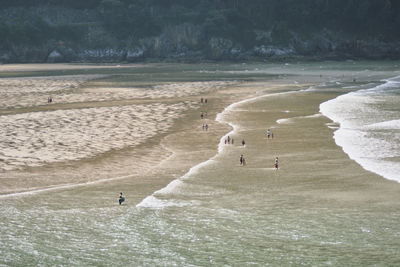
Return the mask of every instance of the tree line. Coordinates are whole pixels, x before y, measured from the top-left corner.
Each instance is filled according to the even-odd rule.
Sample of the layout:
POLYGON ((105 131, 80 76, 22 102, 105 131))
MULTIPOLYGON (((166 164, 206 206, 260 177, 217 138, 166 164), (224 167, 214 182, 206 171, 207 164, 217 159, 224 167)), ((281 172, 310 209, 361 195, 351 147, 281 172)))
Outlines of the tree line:
MULTIPOLYGON (((248 0, 84 0, 1 0, 0 12, 4 12, 13 8, 28 9, 38 7, 60 7, 80 10, 84 9, 94 11, 97 15, 98 23, 110 35, 122 41, 142 38, 159 35, 166 26, 190 23, 202 27, 205 41, 213 37, 225 37, 246 46, 256 45, 258 41, 255 30, 272 30, 275 35, 274 41, 285 43, 289 32, 296 32, 305 36, 314 32, 326 29, 358 39, 373 38, 389 41, 395 41, 399 39, 400 19, 400 1, 396 0, 248 0)), ((11 45, 20 44, 39 45, 50 40, 54 40, 74 43, 82 41, 90 29, 89 25, 76 25, 72 24, 52 25, 40 17, 34 16, 27 21, 26 17, 20 19, 16 18, 12 21, 0 17, 0 35, 3 41, 0 48, 6 48, 11 45)))

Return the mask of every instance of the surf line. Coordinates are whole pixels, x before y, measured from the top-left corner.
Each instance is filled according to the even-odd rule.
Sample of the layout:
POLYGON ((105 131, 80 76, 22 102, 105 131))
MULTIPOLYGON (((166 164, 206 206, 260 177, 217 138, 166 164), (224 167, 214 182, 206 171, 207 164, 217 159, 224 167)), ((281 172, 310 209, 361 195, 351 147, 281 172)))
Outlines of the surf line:
POLYGON ((158 202, 157 195, 165 195, 173 192, 184 183, 182 182, 200 169, 209 164, 220 155, 223 151, 225 147, 225 139, 229 136, 237 132, 240 127, 226 120, 225 119, 227 114, 232 111, 237 107, 241 105, 253 102, 260 100, 264 98, 282 95, 289 94, 305 92, 310 91, 310 88, 307 89, 295 90, 283 92, 266 94, 253 97, 236 102, 231 104, 225 108, 222 112, 217 114, 215 121, 219 123, 224 123, 229 125, 233 129, 223 136, 222 136, 219 142, 217 152, 214 156, 207 160, 196 165, 189 169, 189 171, 182 176, 178 178, 173 180, 163 188, 158 190, 154 192, 150 195, 144 198, 141 202, 136 205, 137 208, 160 208, 160 205, 154 205, 152 204, 158 202))
POLYGON ((54 191, 58 190, 69 189, 85 186, 91 185, 99 183, 111 181, 128 178, 133 176, 135 175, 125 175, 127 176, 123 176, 108 178, 83 183, 71 184, 66 184, 56 185, 39 189, 25 191, 13 193, 5 194, 0 194, 0 199, 3 198, 20 197, 24 196, 33 195, 50 191, 54 191))
MULTIPOLYGON (((370 93, 384 92, 393 88, 397 88, 400 84, 400 75, 394 77, 380 80, 382 83, 371 88, 355 90, 338 96, 337 97, 326 101, 320 104, 320 113, 332 121, 332 123, 336 124, 339 126, 334 128, 334 133, 333 138, 335 142, 350 159, 354 161, 365 170, 377 174, 385 179, 394 181, 400 183, 400 178, 398 170, 399 166, 384 160, 377 156, 379 152, 374 146, 370 147, 371 154, 355 143, 347 141, 356 138, 354 132, 362 133, 364 131, 368 130, 368 126, 376 125, 376 123, 361 127, 353 124, 349 118, 338 113, 334 107, 338 106, 338 102, 343 105, 343 103, 349 102, 348 97, 357 96, 368 97, 370 93)), ((393 120, 380 122, 381 123, 386 123, 393 120)), ((376 139, 378 143, 383 140, 376 139)), ((367 142, 366 138, 363 143, 367 142)))

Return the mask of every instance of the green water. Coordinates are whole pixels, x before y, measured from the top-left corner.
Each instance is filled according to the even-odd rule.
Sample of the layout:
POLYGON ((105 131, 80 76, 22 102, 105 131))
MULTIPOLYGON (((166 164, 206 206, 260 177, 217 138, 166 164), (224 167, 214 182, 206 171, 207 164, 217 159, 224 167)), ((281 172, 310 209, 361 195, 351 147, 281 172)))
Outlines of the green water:
MULTIPOLYGON (((237 145, 229 147, 223 146, 220 153, 182 178, 182 172, 171 177, 167 170, 156 177, 146 172, 146 180, 129 178, 82 186, 0 198, 0 266, 108 266, 118 264, 133 266, 245 266, 249 265, 264 266, 369 266, 400 266, 400 185, 367 172, 350 159, 334 144, 331 130, 325 125, 331 121, 323 117, 304 119, 288 124, 277 124, 276 119, 312 115, 318 112, 318 103, 338 95, 344 85, 352 84, 355 76, 360 86, 387 77, 399 70, 396 62, 323 62, 295 64, 243 64, 216 66, 188 66, 194 77, 206 67, 211 74, 203 73, 200 80, 235 80, 239 77, 247 82, 266 82, 264 76, 281 74, 284 81, 295 75, 296 82, 305 83, 312 79, 319 91, 313 92, 286 94, 272 98, 262 98, 233 108, 224 119, 233 123, 238 127, 232 134, 237 145), (266 127, 271 127, 276 134, 274 142, 266 140, 264 134, 266 127), (272 169, 273 159, 278 153, 281 160, 281 169, 277 172, 272 169), (128 201, 120 207, 117 202, 118 194, 123 189, 128 201), (248 165, 240 168, 238 161, 240 154, 245 154, 248 165), (247 142, 245 149, 238 144, 242 136, 247 142), (179 181, 167 186, 174 178, 179 181)), ((189 144, 196 141, 196 136, 186 136, 180 141, 189 144)))

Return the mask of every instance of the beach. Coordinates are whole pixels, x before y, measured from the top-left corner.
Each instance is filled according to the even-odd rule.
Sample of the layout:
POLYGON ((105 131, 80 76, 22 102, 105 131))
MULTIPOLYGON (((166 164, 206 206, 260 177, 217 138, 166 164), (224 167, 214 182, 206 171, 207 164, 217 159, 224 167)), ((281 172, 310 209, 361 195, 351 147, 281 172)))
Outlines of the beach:
POLYGON ((53 71, 37 66, 10 66, 7 75, 2 72, 0 122, 1 127, 0 178, 0 230, 0 265, 109 265, 113 264, 202 266, 207 265, 316 265, 377 265, 392 266, 400 264, 400 226, 400 179, 395 171, 399 163, 396 147, 400 142, 397 121, 399 117, 396 77, 400 75, 399 62, 345 62, 220 64, 161 64, 109 66, 93 66, 53 65, 53 71), (362 99, 362 113, 370 110, 367 121, 354 121, 362 116, 347 116, 359 110, 354 94, 362 99), (374 90, 375 96, 365 99, 362 90, 374 90), (118 196, 121 191, 126 198, 125 204, 118 206, 118 196), (379 88, 390 83, 393 95, 379 88), (367 160, 378 164, 371 170, 363 163, 367 160), (350 137, 361 142, 345 142, 355 131, 358 135, 350 137), (246 166, 239 163, 240 154, 246 159, 246 166), (277 156, 279 160, 279 169, 273 168, 277 156), (51 104, 45 102, 50 94, 54 100, 51 104), (364 148, 362 155, 353 153, 364 148), (343 103, 339 113, 334 109, 343 103), (266 135, 268 128, 274 137, 266 135), (379 113, 371 108, 381 108, 379 113))

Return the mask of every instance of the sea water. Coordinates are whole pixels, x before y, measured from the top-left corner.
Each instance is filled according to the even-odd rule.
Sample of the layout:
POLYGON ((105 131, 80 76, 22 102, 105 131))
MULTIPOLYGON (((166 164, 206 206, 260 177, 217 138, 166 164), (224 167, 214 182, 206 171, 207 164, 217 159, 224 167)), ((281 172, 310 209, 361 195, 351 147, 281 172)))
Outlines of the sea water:
MULTIPOLYGON (((225 147, 222 143, 227 134, 248 135, 256 129, 272 125, 275 121, 250 121, 231 123, 238 113, 263 114, 268 108, 263 101, 270 96, 265 96, 231 105, 216 118, 222 123, 229 123, 233 127, 221 139, 215 155, 211 159, 194 166, 185 174, 155 189, 135 202, 132 195, 126 196, 126 205, 117 205, 118 190, 122 185, 127 190, 141 184, 129 181, 115 186, 118 182, 70 187, 30 194, 5 196, 0 199, 0 266, 108 266, 119 264, 134 266, 297 266, 301 265, 324 266, 360 266, 370 265, 394 266, 399 264, 400 230, 398 223, 400 216, 398 204, 385 205, 377 202, 340 201, 340 197, 322 201, 314 198, 312 187, 319 180, 303 183, 295 179, 287 181, 285 167, 275 174, 271 168, 253 168, 250 157, 248 169, 225 164, 240 154, 261 153, 262 148, 247 142, 246 148, 239 146, 225 147)), ((373 162, 387 161, 396 163, 394 144, 397 139, 395 123, 398 118, 397 91, 389 89, 398 79, 379 82, 384 77, 393 77, 394 62, 385 67, 387 71, 377 74, 372 71, 364 71, 366 63, 341 62, 337 63, 322 62, 315 64, 249 64, 227 67, 237 75, 250 72, 256 80, 268 73, 287 75, 301 74, 295 79, 306 80, 309 74, 322 72, 324 77, 308 90, 290 89, 278 94, 292 99, 314 90, 320 93, 333 91, 341 96, 320 106, 322 113, 341 125, 335 136, 336 142, 341 139, 338 134, 347 128, 362 132, 356 143, 340 145, 357 151, 363 146, 373 162), (353 76, 364 81, 351 85, 353 76), (377 146, 384 146, 385 150, 373 153, 377 146), (351 98, 350 104, 340 104, 347 97, 351 98), (341 78, 342 71, 352 78, 341 78), (364 138, 371 142, 360 143, 364 138), (338 105, 329 106, 337 101, 338 105)), ((102 115, 111 111, 99 109, 78 111, 88 112, 96 123, 94 128, 101 127, 102 115)), ((291 118, 290 125, 298 120, 321 120, 321 115, 312 113, 291 118)), ((277 119, 285 127, 287 120, 281 121, 296 112, 283 106, 277 119)), ((14 166, 13 160, 21 163, 23 159, 9 154, 7 160, 2 160, 3 166, 14 166)), ((334 181, 322 185, 323 195, 333 191, 334 181)), ((220 70, 207 70, 212 79, 221 74, 220 70)), ((368 63, 369 68, 381 69, 382 63, 368 63)), ((24 120, 22 125, 41 124, 36 120, 24 120)), ((75 126, 86 124, 78 113, 75 126)), ((96 141, 97 146, 111 143, 109 139, 96 141)), ((78 150, 85 135, 83 130, 77 144, 78 150)), ((10 128, 6 115, 1 121, 10 128)), ((118 134, 129 135, 134 128, 118 134)), ((16 134, 24 138, 21 128, 16 134)), ((343 191, 357 189, 344 187, 343 191)), ((280 123, 273 129, 279 131, 280 123)), ((157 115, 147 111, 148 116, 157 115)), ((348 132, 346 137, 354 139, 348 132)), ((302 169, 297 172, 308 173, 302 169)))
POLYGON ((320 105, 321 113, 340 124, 340 128, 335 132, 334 137, 337 144, 342 147, 349 157, 357 162, 367 170, 377 173, 385 178, 400 182, 400 76, 382 80, 380 84, 370 88, 357 90, 337 97, 320 105))

